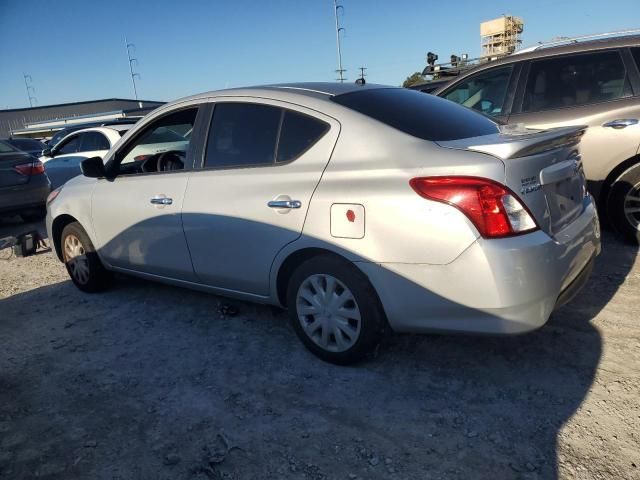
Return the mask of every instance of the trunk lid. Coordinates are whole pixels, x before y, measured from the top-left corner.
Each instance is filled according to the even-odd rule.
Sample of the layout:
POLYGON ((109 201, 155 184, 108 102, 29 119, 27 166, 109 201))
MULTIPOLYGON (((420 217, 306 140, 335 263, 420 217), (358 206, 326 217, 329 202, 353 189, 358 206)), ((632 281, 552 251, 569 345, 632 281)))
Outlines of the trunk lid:
POLYGON ((521 127, 506 126, 497 134, 437 143, 442 147, 480 152, 499 158, 505 165, 505 175, 504 184, 516 193, 521 201, 529 210, 542 230, 553 236, 579 216, 584 208, 584 199, 586 192, 586 183, 578 146, 586 127, 564 127, 541 131, 526 130, 521 127))
POLYGON ((5 144, 0 145, 0 188, 9 187, 25 184, 29 182, 31 176, 29 171, 22 173, 16 170, 16 166, 32 164, 36 159, 29 154, 15 150, 10 150, 2 148, 5 144))

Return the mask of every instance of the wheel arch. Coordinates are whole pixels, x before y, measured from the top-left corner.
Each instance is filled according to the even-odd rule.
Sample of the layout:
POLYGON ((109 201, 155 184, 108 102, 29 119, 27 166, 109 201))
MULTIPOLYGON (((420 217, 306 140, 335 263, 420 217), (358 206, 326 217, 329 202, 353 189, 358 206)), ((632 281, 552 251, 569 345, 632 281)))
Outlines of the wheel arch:
POLYGON ((53 238, 50 240, 60 261, 63 261, 62 255, 61 242, 61 235, 64 228, 69 224, 79 220, 68 214, 62 214, 57 217, 53 220, 51 230, 51 234, 53 238))
POLYGON ((631 157, 615 166, 609 173, 603 182, 602 187, 599 193, 599 202, 600 206, 606 208, 606 205, 611 188, 617 179, 619 179, 626 171, 635 166, 640 164, 640 154, 631 157))

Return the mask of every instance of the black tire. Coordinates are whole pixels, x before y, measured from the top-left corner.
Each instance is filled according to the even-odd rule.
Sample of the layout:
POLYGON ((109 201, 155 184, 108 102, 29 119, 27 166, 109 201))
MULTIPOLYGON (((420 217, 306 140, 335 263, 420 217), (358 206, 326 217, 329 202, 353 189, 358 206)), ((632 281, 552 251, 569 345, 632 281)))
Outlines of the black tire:
MULTIPOLYGON (((617 233, 621 235, 624 239, 634 244, 640 244, 640 213, 630 214, 637 222, 635 226, 625 213, 625 204, 630 203, 627 196, 635 190, 636 194, 640 196, 640 165, 635 165, 623 173, 612 186, 607 198, 606 210, 609 221, 617 233)), ((640 208, 640 202, 631 202, 635 205, 640 208)))
POLYGON ((81 290, 88 293, 93 293, 105 290, 111 283, 111 273, 105 269, 97 254, 93 245, 87 234, 79 222, 72 222, 64 227, 60 239, 60 245, 62 257, 70 277, 74 284, 81 290), (69 248, 67 248, 67 241, 69 241, 69 247, 74 246, 78 249, 75 253, 69 248), (82 274, 77 273, 80 267, 82 270, 82 274), (78 243, 74 243, 77 239, 78 243))
MULTIPOLYGON (((287 291, 287 303, 290 321, 294 330, 302 342, 310 351, 323 360, 334 364, 345 365, 359 361, 372 352, 381 340, 383 334, 388 330, 386 318, 376 292, 364 274, 352 264, 338 257, 327 255, 322 255, 307 260, 296 268, 289 281, 287 291), (328 275, 338 280, 340 284, 348 289, 355 301, 355 308, 359 310, 360 318, 358 339, 349 339, 354 342, 348 349, 341 351, 332 351, 321 346, 308 335, 302 325, 302 321, 299 317, 297 297, 300 286, 314 275, 328 275)), ((337 349, 337 341, 334 334, 329 334, 335 343, 337 349)), ((341 337, 344 334, 338 332, 341 337)))
POLYGON ((21 219, 26 223, 37 222, 43 220, 46 216, 46 207, 39 207, 41 208, 34 209, 20 214, 21 219))

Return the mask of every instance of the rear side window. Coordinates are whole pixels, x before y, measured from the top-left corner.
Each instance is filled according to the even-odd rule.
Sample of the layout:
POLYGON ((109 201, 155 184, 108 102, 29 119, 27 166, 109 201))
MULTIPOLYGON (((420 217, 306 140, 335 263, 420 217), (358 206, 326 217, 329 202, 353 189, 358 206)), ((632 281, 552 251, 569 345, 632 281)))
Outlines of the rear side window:
POLYGON ((0 141, 0 153, 6 153, 15 152, 16 150, 14 147, 7 143, 0 141))
POLYGON ((321 138, 329 129, 329 125, 315 118, 289 110, 285 110, 277 151, 277 162, 287 162, 292 160, 299 156, 307 150, 321 138))
POLYGON ((420 91, 398 88, 381 88, 353 92, 332 97, 333 101, 346 107, 350 108, 410 135, 429 141, 446 141, 498 133, 498 127, 496 123, 483 115, 460 105, 432 95, 426 95, 420 91))
POLYGON ((504 111, 504 105, 506 97, 513 66, 509 66, 501 67, 478 73, 459 83, 446 92, 443 97, 467 107, 472 108, 488 115, 500 116, 504 111))
POLYGON ((621 56, 617 51, 607 51, 535 61, 531 63, 526 85, 522 112, 534 112, 592 104, 626 97, 631 95, 631 88, 621 56))

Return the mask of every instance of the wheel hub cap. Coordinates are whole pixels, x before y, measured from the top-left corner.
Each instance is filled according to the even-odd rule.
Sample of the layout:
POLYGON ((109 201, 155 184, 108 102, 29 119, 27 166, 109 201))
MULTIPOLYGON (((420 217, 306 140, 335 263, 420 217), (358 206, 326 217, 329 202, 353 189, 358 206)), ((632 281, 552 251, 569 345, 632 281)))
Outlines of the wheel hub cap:
POLYGON ((66 236, 64 243, 64 256, 65 262, 68 266, 72 277, 78 282, 85 285, 89 279, 89 265, 85 249, 80 240, 75 235, 71 234, 66 236))
POLYGON ((336 278, 327 274, 317 274, 309 277, 301 284, 297 293, 296 304, 299 321, 305 333, 312 341, 325 350, 336 352, 346 351, 354 345, 359 338, 361 327, 361 317, 359 308, 351 291, 341 282, 336 278))

